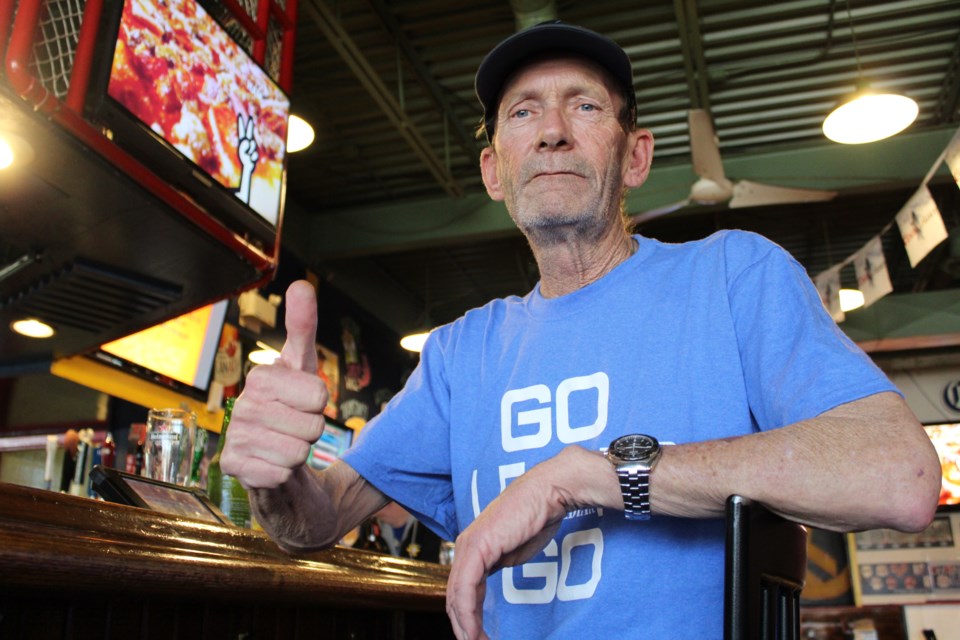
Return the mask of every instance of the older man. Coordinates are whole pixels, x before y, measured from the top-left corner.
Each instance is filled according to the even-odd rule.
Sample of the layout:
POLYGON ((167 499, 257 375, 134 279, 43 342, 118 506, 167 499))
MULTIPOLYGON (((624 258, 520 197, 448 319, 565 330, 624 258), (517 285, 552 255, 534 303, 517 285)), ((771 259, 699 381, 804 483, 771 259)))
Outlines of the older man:
POLYGON ((894 387, 828 317, 803 269, 777 246, 753 234, 726 232, 683 245, 668 245, 625 231, 621 210, 625 191, 645 182, 652 157, 653 136, 637 126, 630 60, 618 45, 592 31, 551 22, 516 34, 496 47, 481 64, 476 83, 490 145, 481 154, 481 173, 490 197, 503 201, 534 252, 542 279, 529 295, 494 301, 433 332, 408 383, 341 462, 318 476, 302 465, 309 444, 322 430, 323 386, 314 379, 316 302, 307 284, 295 283, 287 295, 287 341, 279 364, 253 370, 235 410, 222 466, 249 487, 257 518, 283 547, 295 550, 326 546, 392 498, 445 537, 458 539, 448 590, 448 610, 458 638, 568 638, 595 632, 618 638, 721 637, 722 622, 723 508, 727 495, 742 494, 793 520, 836 531, 880 526, 917 531, 933 517, 940 479, 938 460, 930 442, 894 387))

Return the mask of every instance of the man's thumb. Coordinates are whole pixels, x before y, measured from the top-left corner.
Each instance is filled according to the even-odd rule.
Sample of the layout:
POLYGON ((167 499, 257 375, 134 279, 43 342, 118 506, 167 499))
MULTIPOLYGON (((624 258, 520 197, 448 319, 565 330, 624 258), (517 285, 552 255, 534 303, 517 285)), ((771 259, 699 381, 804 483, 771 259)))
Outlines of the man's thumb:
POLYGON ((286 312, 285 316, 286 340, 281 352, 280 362, 287 367, 313 373, 317 371, 318 362, 315 345, 317 325, 317 303, 315 291, 308 282, 301 280, 291 284, 286 293, 286 312))

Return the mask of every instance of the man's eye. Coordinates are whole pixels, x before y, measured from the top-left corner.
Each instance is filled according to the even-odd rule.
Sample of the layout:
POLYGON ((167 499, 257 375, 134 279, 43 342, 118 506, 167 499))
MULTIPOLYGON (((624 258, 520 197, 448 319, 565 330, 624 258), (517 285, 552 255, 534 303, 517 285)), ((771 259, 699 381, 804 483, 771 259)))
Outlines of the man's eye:
POLYGON ((594 111, 596 110, 596 106, 592 104, 587 103, 579 105, 579 109, 583 111, 594 111))
POLYGON ((528 116, 529 116, 529 110, 524 109, 520 109, 515 112, 514 111, 513 117, 518 118, 524 118, 528 116))

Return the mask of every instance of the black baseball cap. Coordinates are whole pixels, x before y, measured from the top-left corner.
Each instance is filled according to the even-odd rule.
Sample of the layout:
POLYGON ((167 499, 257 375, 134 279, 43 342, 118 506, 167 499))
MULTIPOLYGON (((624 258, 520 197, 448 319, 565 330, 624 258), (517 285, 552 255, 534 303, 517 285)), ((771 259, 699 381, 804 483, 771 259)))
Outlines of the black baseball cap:
POLYGON ((542 23, 528 28, 505 39, 486 55, 479 67, 475 79, 475 90, 484 111, 484 123, 488 139, 492 138, 501 92, 506 81, 526 59, 538 54, 549 52, 578 54, 592 60, 608 71, 616 82, 620 84, 630 112, 635 120, 636 104, 631 63, 625 51, 611 39, 588 29, 557 20, 542 23))

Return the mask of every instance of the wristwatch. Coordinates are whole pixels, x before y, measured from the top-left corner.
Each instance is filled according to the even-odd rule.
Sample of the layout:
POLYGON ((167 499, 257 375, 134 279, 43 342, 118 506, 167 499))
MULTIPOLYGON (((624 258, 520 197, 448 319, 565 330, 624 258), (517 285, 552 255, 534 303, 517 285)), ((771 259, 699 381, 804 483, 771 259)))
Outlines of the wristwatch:
POLYGON ((606 453, 606 457, 615 466, 624 502, 624 515, 629 520, 647 520, 651 516, 650 493, 650 474, 661 456, 661 446, 656 438, 641 434, 633 434, 620 437, 612 441, 606 453))

